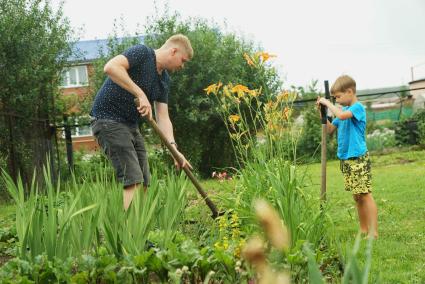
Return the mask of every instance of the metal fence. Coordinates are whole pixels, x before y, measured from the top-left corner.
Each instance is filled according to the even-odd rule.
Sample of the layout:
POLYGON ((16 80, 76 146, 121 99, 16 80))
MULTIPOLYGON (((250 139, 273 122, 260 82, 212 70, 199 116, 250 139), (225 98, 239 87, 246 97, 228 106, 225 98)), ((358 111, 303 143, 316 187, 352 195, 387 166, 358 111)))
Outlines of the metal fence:
MULTIPOLYGON (((11 113, 0 112, 0 146, 0 167, 4 168, 12 178, 16 181, 19 175, 25 183, 30 183, 33 178, 34 172, 42 173, 47 161, 46 157, 50 157, 50 160, 54 159, 57 141, 55 139, 55 129, 51 125, 47 119, 40 119, 28 118, 17 114, 11 113)), ((53 161, 49 166, 52 174, 56 174, 53 161)))

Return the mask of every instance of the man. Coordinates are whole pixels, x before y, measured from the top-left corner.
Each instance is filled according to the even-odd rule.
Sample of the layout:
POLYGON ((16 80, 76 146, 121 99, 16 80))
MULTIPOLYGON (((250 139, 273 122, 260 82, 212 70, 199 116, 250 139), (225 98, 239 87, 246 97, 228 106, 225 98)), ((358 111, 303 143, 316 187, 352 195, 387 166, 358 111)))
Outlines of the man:
MULTIPOLYGON (((104 71, 108 76, 95 98, 91 114, 93 118, 92 125, 92 131, 98 142, 112 163, 119 181, 124 183, 123 199, 124 203, 124 209, 127 210, 135 192, 142 182, 145 189, 149 185, 150 175, 146 151, 143 138, 138 129, 138 123, 141 116, 152 119, 152 103, 155 108, 155 116, 158 126, 172 145, 177 148, 173 133, 173 129, 168 110, 168 102, 170 78, 167 71, 173 72, 183 68, 185 63, 193 57, 193 51, 189 39, 182 34, 172 35, 159 49, 154 50, 144 45, 137 45, 130 48, 123 53, 109 60, 104 67, 104 71), (138 107, 134 102, 138 98, 138 107)), ((175 162, 177 167, 192 167, 183 155, 179 152, 181 164, 175 162)))

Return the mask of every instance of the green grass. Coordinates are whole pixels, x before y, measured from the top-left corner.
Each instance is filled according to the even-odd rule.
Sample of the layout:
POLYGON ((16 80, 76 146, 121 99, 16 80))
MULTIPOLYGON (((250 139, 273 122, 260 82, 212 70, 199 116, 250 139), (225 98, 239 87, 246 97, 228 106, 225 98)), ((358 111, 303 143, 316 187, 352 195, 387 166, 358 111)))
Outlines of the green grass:
POLYGON ((15 213, 15 206, 13 204, 5 203, 0 203, 0 220, 4 220, 5 218, 9 217, 15 213))
MULTIPOLYGON (((372 171, 373 195, 378 207, 379 229, 379 239, 373 243, 373 257, 370 282, 380 279, 382 283, 425 283, 425 151, 411 151, 409 152, 399 152, 383 156, 372 156, 372 171)), ((329 213, 335 224, 335 235, 341 242, 344 249, 353 245, 355 237, 358 231, 358 220, 353 200, 350 193, 344 191, 342 176, 339 170, 339 161, 330 161, 327 167, 327 195, 329 207, 329 213)), ((319 194, 321 170, 320 164, 313 164, 307 167, 307 174, 311 177, 311 181, 307 189, 314 194, 319 194)))

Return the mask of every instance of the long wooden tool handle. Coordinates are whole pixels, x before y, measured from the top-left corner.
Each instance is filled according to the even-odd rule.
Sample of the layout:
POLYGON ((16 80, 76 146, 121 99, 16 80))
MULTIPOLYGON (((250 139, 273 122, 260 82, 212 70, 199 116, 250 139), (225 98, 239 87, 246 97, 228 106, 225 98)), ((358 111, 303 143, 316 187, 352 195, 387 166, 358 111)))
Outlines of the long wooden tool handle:
MULTIPOLYGON (((188 166, 184 166, 183 169, 197 190, 203 198, 210 209, 212 213, 212 216, 215 220, 219 215, 218 211, 215 205, 209 198, 196 178, 191 171, 188 166)), ((159 128, 155 121, 152 119, 147 119, 149 123, 154 130, 160 137, 162 141, 171 153, 174 158, 180 163, 182 162, 180 157, 176 149, 172 146, 163 133, 159 128)))
MULTIPOLYGON (((326 178, 326 174, 327 152, 327 108, 323 105, 321 105, 321 113, 322 121, 321 119, 322 127, 322 133, 321 154, 321 189, 320 198, 322 201, 326 201, 326 185, 327 183, 326 178)), ((328 100, 330 98, 328 81, 327 80, 324 82, 325 86, 325 96, 328 100)))

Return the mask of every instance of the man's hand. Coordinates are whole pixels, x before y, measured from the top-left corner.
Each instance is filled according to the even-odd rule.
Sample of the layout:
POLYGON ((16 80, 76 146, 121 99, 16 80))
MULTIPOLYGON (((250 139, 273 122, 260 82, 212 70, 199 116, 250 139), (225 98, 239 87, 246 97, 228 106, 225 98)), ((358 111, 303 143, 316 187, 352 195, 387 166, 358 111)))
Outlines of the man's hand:
POLYGON ((138 105, 137 109, 141 115, 141 116, 145 117, 146 115, 149 120, 153 119, 152 118, 152 108, 150 103, 145 94, 141 94, 143 95, 138 96, 138 105))
POLYGON ((178 170, 182 168, 188 167, 189 169, 193 170, 193 169, 192 165, 188 162, 182 153, 180 153, 177 149, 177 153, 179 156, 180 164, 174 157, 174 163, 175 165, 178 170))

